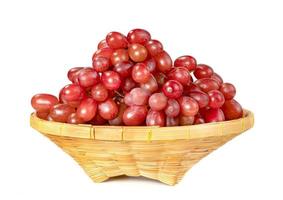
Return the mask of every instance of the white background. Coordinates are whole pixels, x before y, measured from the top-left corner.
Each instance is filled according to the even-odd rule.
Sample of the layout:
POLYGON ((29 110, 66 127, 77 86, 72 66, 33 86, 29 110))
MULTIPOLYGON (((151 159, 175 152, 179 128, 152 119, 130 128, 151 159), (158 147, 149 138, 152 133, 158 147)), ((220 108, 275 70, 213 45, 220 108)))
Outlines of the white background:
POLYGON ((283 199, 282 191, 283 187, 283 157, 282 104, 283 32, 282 28, 283 10, 280 0, 258 1, 168 1, 106 1, 76 1, 0 0, 0 70, 1 100, 0 117, 1 121, 0 154, 0 199, 115 199, 218 199, 283 199), (225 81, 234 83, 237 88, 237 99, 244 107, 254 111, 256 121, 253 129, 238 137, 208 156, 189 171, 178 185, 171 187, 154 181, 132 178, 117 179, 99 184, 93 183, 75 163, 75 162, 47 139, 29 127, 29 115, 32 111, 29 101, 33 94, 42 92, 57 94, 67 82, 66 71, 73 66, 87 66, 91 64, 91 57, 96 48, 97 43, 109 32, 115 30, 125 33, 136 27, 144 28, 150 31, 153 38, 159 39, 173 58, 185 54, 192 54, 199 62, 209 64, 224 77, 225 81))

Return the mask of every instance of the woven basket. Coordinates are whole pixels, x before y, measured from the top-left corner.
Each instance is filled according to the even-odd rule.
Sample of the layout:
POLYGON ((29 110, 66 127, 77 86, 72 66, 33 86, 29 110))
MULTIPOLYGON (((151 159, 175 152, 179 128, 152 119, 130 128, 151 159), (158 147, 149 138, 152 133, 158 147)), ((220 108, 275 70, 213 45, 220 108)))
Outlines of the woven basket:
POLYGON ((122 175, 133 176, 143 176, 152 179, 158 180, 169 185, 174 185, 179 182, 187 170, 188 170, 196 163, 211 152, 236 136, 249 129, 253 126, 254 120, 253 113, 249 111, 245 110, 243 118, 229 121, 189 126, 167 127, 147 127, 141 126, 137 127, 125 126, 104 126, 76 125, 46 121, 41 119, 37 118, 35 114, 31 115, 30 120, 31 126, 50 139, 72 157, 76 160, 93 181, 97 182, 101 182, 113 177, 122 175))

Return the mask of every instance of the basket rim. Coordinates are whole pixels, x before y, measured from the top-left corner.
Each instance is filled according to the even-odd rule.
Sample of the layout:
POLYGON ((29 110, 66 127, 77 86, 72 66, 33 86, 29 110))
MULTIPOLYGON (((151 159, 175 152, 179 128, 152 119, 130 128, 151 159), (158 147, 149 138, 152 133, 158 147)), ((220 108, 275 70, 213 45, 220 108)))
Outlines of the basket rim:
POLYGON ((254 123, 254 114, 248 110, 244 110, 243 118, 227 121, 185 126, 164 127, 152 126, 96 126, 85 124, 77 124, 79 125, 49 121, 38 118, 34 112, 30 116, 30 126, 43 134, 61 136, 66 137, 90 139, 95 140, 118 141, 150 141, 169 140, 190 139, 203 138, 217 136, 223 136, 239 134, 253 127, 254 123))

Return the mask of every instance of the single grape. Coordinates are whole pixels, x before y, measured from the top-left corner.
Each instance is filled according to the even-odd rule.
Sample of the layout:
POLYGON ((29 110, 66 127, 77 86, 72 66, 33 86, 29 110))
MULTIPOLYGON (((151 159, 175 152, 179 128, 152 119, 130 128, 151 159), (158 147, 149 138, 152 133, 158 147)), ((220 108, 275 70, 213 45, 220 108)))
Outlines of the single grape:
POLYGON ((117 117, 118 113, 118 107, 116 103, 111 99, 110 98, 103 102, 100 102, 98 105, 98 112, 101 117, 107 120, 111 120, 117 117))
POLYGON ((179 115, 180 111, 180 106, 177 100, 173 99, 169 99, 167 103, 167 105, 165 109, 165 114, 169 117, 175 117, 179 115))
POLYGON ((167 97, 162 93, 155 93, 151 95, 148 101, 148 104, 152 110, 159 111, 164 110, 167 105, 167 97))
POLYGON ((130 44, 128 48, 129 57, 135 62, 142 62, 146 59, 148 54, 147 50, 144 46, 140 44, 134 43, 135 44, 130 44))
POLYGON ((141 88, 135 88, 131 90, 130 93, 132 100, 133 105, 146 105, 148 101, 149 95, 147 91, 141 88))
POLYGON ((152 56, 154 56, 163 51, 163 46, 161 42, 157 40, 149 40, 145 45, 145 46, 147 49, 148 53, 152 56))
POLYGON ((98 50, 93 54, 92 59, 92 60, 96 59, 98 57, 104 57, 108 59, 110 59, 114 51, 113 49, 109 48, 103 48, 98 50))
POLYGON ((83 124, 84 122, 84 120, 83 120, 77 116, 77 113, 72 113, 68 116, 67 123, 74 124, 83 124))
POLYGON ((70 84, 61 89, 59 96, 59 100, 60 98, 61 102, 68 104, 73 107, 77 107, 81 101, 86 96, 85 91, 82 87, 76 84, 70 84))
POLYGON ((146 118, 146 125, 149 126, 165 126, 165 116, 163 111, 159 111, 149 110, 149 111, 146 118))
POLYGON ((67 76, 70 81, 74 83, 76 78, 77 78, 80 72, 80 70, 81 70, 85 67, 76 67, 72 68, 68 71, 67 76))
POLYGON ((168 53, 164 51, 161 52, 154 56, 155 62, 156 60, 157 68, 160 72, 167 72, 171 70, 172 66, 172 60, 168 53))
POLYGON ((119 73, 119 75, 123 78, 129 77, 131 74, 132 68, 134 64, 132 62, 128 61, 127 62, 123 62, 119 63, 114 66, 113 71, 114 71, 118 73, 119 73))
POLYGON ((216 73, 214 72, 210 78, 215 80, 218 84, 219 86, 222 85, 223 81, 222 77, 216 73))
POLYGON ((76 109, 72 107, 67 104, 57 104, 56 106, 55 104, 51 110, 49 115, 52 119, 53 120, 57 122, 61 122, 63 123, 67 122, 68 118, 70 114, 76 112, 75 110, 76 109))
POLYGON ((109 90, 116 90, 120 87, 121 83, 121 79, 118 73, 113 71, 106 71, 102 73, 101 80, 102 84, 109 90))
POLYGON ((195 58, 191 56, 187 55, 179 57, 174 61, 174 66, 177 67, 184 67, 186 68, 191 72, 195 70, 197 65, 197 62, 195 58))
POLYGON ((93 65, 93 69, 97 72, 103 72, 107 70, 108 70, 108 69, 110 66, 110 60, 108 58, 102 57, 98 57, 94 59, 92 65, 93 65))
POLYGON ((206 78, 210 78, 213 74, 214 73, 213 69, 209 66, 204 64, 198 64, 194 72, 194 76, 198 79, 206 78))
POLYGON ((148 67, 147 68, 151 73, 155 71, 156 69, 156 63, 154 59, 152 58, 150 58, 146 60, 142 63, 144 64, 148 67))
POLYGON ((151 75, 149 81, 148 81, 145 83, 140 84, 140 87, 145 90, 149 93, 151 94, 152 93, 158 90, 158 85, 156 80, 153 75, 151 75))
POLYGON ((143 45, 144 44, 150 40, 151 38, 151 36, 149 32, 143 29, 134 29, 130 31, 127 36, 127 39, 129 43, 138 43, 143 45))
POLYGON ((170 80, 168 81, 163 85, 162 90, 165 95, 169 98, 173 98, 174 99, 178 98, 182 95, 183 91, 183 86, 178 81, 174 80, 170 80))
POLYGON ((208 92, 212 90, 217 90, 219 89, 219 85, 218 85, 217 81, 213 80, 215 79, 207 78, 201 78, 203 79, 198 79, 195 83, 202 91, 207 93, 208 92))
POLYGON ((184 96, 182 98, 181 96, 178 100, 180 107, 181 114, 185 116, 194 116, 198 113, 199 109, 199 107, 197 101, 190 97, 184 96))
POLYGON ((93 69, 89 68, 84 68, 86 69, 82 69, 79 74, 78 79, 80 86, 87 88, 92 86, 96 84, 100 81, 100 78, 97 72, 93 69))
POLYGON ((183 86, 190 85, 191 81, 191 77, 189 72, 187 68, 181 67, 176 67, 178 68, 173 68, 168 74, 167 76, 169 80, 175 80, 181 83, 183 86))
POLYGON ((138 64, 135 64, 132 70, 132 77, 135 82, 140 83, 145 83, 150 80, 151 74, 147 68, 145 64, 141 63, 136 63, 138 64))
POLYGON ((147 114, 147 110, 146 106, 134 106, 136 105, 128 107, 124 112, 123 117, 123 123, 128 126, 135 126, 142 125, 144 122, 146 118, 147 114))
POLYGON ((204 124, 205 122, 204 117, 203 119, 200 115, 196 115, 194 120, 194 124, 204 124))
POLYGON ((109 48, 108 43, 107 45, 106 39, 104 39, 100 41, 97 47, 97 49, 109 48))
POLYGON ((48 94, 37 94, 32 97, 31 102, 32 107, 38 112, 43 113, 49 113, 52 107, 57 104, 59 103, 58 98, 52 95, 48 94))
POLYGON ((37 110, 36 115, 37 117, 44 120, 47 120, 49 114, 49 110, 48 112, 38 112, 37 110))
POLYGON ((223 108, 221 108, 224 113, 226 120, 230 120, 237 119, 243 117, 243 111, 242 107, 236 100, 232 99, 232 100, 225 101, 225 102, 222 107, 223 108))
POLYGON ((86 122, 91 120, 96 114, 97 108, 97 104, 95 100, 91 98, 87 98, 83 100, 82 100, 79 106, 78 106, 76 114, 78 115, 76 116, 86 122))
POLYGON ((154 74, 154 76, 159 86, 162 87, 165 83, 167 79, 166 75, 165 74, 161 72, 158 72, 154 74))
POLYGON ((224 104, 225 100, 224 96, 223 95, 220 91, 216 90, 212 90, 207 93, 209 97, 209 107, 212 108, 219 108, 224 104))
POLYGON ((100 83, 92 87, 91 92, 91 97, 95 100, 101 102, 101 101, 105 101, 108 97, 108 91, 104 85, 100 83))
POLYGON ((192 125, 194 123, 194 119, 195 117, 194 116, 190 116, 180 115, 179 118, 179 122, 181 126, 190 125, 192 125))
POLYGON ((178 126, 179 124, 179 117, 168 117, 167 115, 166 120, 166 125, 167 127, 172 126, 178 126))
POLYGON ((220 122, 225 120, 225 118, 224 114, 221 109, 209 109, 205 112, 204 117, 206 123, 216 122, 220 122))
POLYGON ((233 84, 229 83, 224 83, 221 85, 219 90, 221 91, 224 96, 226 100, 230 100, 233 99, 236 94, 236 89, 233 84))
POLYGON ((127 39, 124 35, 118 32, 112 32, 108 33, 106 37, 106 41, 109 47, 113 49, 119 49, 126 48, 128 44, 127 39))
POLYGON ((125 62, 129 61, 129 57, 128 52, 126 49, 118 49, 116 50, 115 50, 110 58, 111 60, 112 65, 114 66, 118 64, 118 63, 125 62))
POLYGON ((189 96, 196 100, 198 102, 199 108, 203 108, 207 106, 208 106, 209 102, 209 96, 205 93, 201 91, 193 91, 189 93, 189 96))

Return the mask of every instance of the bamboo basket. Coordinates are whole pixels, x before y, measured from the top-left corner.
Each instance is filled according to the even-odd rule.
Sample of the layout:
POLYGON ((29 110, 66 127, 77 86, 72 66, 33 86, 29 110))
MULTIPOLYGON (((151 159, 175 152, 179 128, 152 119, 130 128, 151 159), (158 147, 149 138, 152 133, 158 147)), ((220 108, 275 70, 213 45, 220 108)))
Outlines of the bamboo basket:
POLYGON ((96 182, 102 182, 112 177, 123 175, 132 176, 143 176, 152 179, 158 180, 169 185, 174 185, 179 182, 186 172, 188 170, 201 159, 236 136, 251 128, 254 122, 253 112, 245 110, 243 118, 229 121, 189 126, 167 127, 151 127, 141 126, 137 127, 125 126, 106 126, 76 125, 46 121, 38 118, 33 113, 30 118, 30 123, 32 127, 50 139, 74 159, 84 170, 91 179, 96 182))

